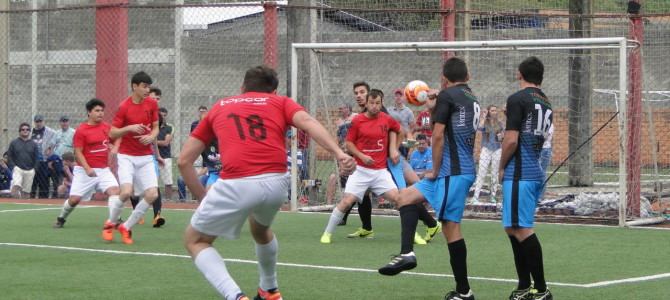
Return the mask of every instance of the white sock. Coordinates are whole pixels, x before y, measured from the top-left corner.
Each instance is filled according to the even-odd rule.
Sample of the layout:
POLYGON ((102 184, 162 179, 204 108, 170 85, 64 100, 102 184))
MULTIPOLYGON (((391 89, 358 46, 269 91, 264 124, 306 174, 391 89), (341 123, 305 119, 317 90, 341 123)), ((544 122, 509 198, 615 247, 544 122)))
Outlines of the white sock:
POLYGON ((71 206, 69 203, 69 199, 68 199, 64 202, 62 210, 59 216, 61 218, 66 219, 70 213, 74 210, 75 207, 71 206))
POLYGON ((241 290, 235 282, 228 272, 224 261, 217 251, 212 247, 208 247, 199 252, 197 256, 195 257, 194 262, 196 266, 214 288, 227 300, 235 300, 236 296, 241 293, 241 290))
POLYGON ((146 200, 142 199, 136 206, 135 208, 129 217, 124 224, 125 228, 129 230, 144 216, 150 205, 146 200))
POLYGON ((123 209, 123 203, 120 199, 118 195, 111 195, 113 196, 109 196, 108 200, 109 214, 109 219, 108 221, 112 223, 116 223, 123 209))
POLYGON ((325 232, 328 233, 333 233, 336 227, 340 222, 343 219, 344 213, 340 211, 337 207, 335 207, 331 215, 327 226, 325 232))
POLYGON ((276 273, 276 268, 278 249, 278 243, 276 237, 273 237, 272 241, 263 245, 256 243, 256 254, 258 261, 258 266, 260 277, 259 287, 266 291, 278 288, 276 273))

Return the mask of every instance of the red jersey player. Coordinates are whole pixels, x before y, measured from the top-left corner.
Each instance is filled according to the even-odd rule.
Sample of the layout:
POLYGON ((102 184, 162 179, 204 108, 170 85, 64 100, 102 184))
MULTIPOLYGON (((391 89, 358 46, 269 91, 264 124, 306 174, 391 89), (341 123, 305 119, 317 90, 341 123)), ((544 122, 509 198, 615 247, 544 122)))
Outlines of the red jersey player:
POLYGON ((200 122, 183 147, 178 162, 179 168, 185 182, 193 194, 202 201, 185 232, 185 246, 193 258, 196 266, 225 299, 248 299, 228 273, 224 261, 211 244, 219 236, 229 239, 237 239, 245 220, 249 220, 251 233, 256 243, 260 280, 257 299, 281 299, 276 279, 277 241, 270 227, 277 212, 287 197, 290 179, 286 169, 286 155, 284 135, 288 126, 292 125, 304 130, 322 146, 335 155, 343 169, 350 172, 355 166, 354 160, 340 149, 335 141, 321 124, 304 111, 302 107, 291 99, 276 94, 278 83, 276 72, 272 69, 264 66, 257 66, 246 71, 242 88, 242 94, 218 100, 208 114, 200 122), (218 140, 221 156, 222 168, 219 178, 208 191, 199 183, 192 164, 200 154, 214 139, 218 140))
POLYGON ((111 144, 108 136, 111 126, 103 121, 105 105, 103 101, 93 98, 86 103, 86 108, 88 112, 88 118, 86 122, 80 124, 75 132, 73 139, 74 152, 77 163, 73 171, 73 177, 69 199, 65 201, 63 208, 54 227, 62 229, 67 217, 82 200, 89 201, 94 192, 99 191, 106 193, 109 197, 110 215, 103 228, 103 239, 111 241, 113 237, 114 221, 116 221, 121 210, 112 206, 113 203, 119 200, 119 188, 116 178, 110 170, 108 162, 108 157, 111 144))
POLYGON ((117 227, 125 244, 133 244, 131 232, 132 228, 144 215, 147 209, 158 198, 158 183, 153 154, 153 144, 159 132, 158 115, 158 106, 156 100, 148 96, 152 82, 151 77, 143 71, 133 75, 131 82, 132 94, 120 104, 113 121, 110 136, 113 140, 121 138, 121 142, 118 152, 117 160, 118 164, 118 178, 121 185, 120 202, 113 202, 114 207, 120 207, 133 195, 143 196, 143 200, 139 202, 126 222, 117 227))
POLYGON ((381 91, 372 89, 367 95, 366 111, 356 116, 353 120, 346 138, 347 149, 356 159, 357 165, 356 169, 347 181, 343 197, 332 213, 326 228, 321 238, 321 243, 331 244, 331 237, 337 225, 342 219, 346 210, 356 201, 361 201, 365 193, 369 189, 375 194, 384 196, 387 200, 395 202, 398 194, 396 185, 387 169, 387 158, 390 156, 394 162, 398 162, 399 154, 396 146, 389 149, 388 145, 396 145, 397 133, 401 130, 399 123, 385 113, 381 112, 383 97, 381 91), (388 134, 392 131, 396 134, 388 134))

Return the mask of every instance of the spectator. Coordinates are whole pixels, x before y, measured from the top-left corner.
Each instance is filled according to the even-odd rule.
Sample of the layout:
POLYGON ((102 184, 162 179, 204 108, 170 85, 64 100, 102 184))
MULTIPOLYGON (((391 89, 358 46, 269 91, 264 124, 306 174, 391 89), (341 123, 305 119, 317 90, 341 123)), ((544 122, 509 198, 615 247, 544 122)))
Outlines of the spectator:
POLYGON ((11 191, 13 196, 17 198, 22 198, 26 197, 28 192, 33 184, 33 180, 35 176, 35 169, 38 164, 38 156, 40 155, 39 146, 30 137, 30 125, 27 123, 21 123, 19 127, 19 137, 12 141, 10 144, 8 152, 8 161, 10 165, 14 165, 12 176, 11 191))
POLYGON ((208 109, 206 106, 202 105, 198 108, 199 115, 198 120, 197 120, 191 123, 190 132, 194 132, 192 131, 196 128, 200 121, 201 120, 204 118, 207 113, 208 109))
POLYGON ((50 156, 47 159, 48 177, 53 189, 50 198, 58 198, 58 188, 61 184, 62 179, 64 170, 63 166, 63 162, 62 158, 54 153, 50 156))
POLYGON ((68 198, 73 177, 73 171, 75 164, 76 166, 74 154, 71 152, 66 152, 62 154, 63 172, 63 178, 62 183, 58 186, 57 190, 57 194, 59 198, 68 198))
POLYGON ((55 148, 54 153, 60 157, 67 152, 74 153, 73 140, 75 129, 71 128, 69 123, 70 119, 68 116, 64 115, 60 117, 60 124, 61 130, 56 132, 55 139, 55 148))
MULTIPOLYGON (((542 172, 545 176, 546 181, 546 173, 547 169, 551 162, 552 154, 552 144, 554 129, 554 124, 552 123, 549 128, 544 137, 544 141, 540 155, 540 159, 539 160, 542 172)), ((547 182, 544 182, 540 196, 538 197, 538 201, 543 200, 546 189, 547 182)))
POLYGON ((410 165, 420 178, 423 178, 423 174, 428 171, 431 171, 433 167, 432 164, 432 150, 429 146, 426 136, 420 133, 417 137, 418 146, 416 151, 412 152, 410 160, 410 165))
POLYGON ((12 170, 8 164, 8 155, 6 151, 0 161, 0 194, 4 197, 11 195, 11 190, 12 170))
MULTIPOLYGON (((351 122, 353 118, 358 114, 356 113, 352 113, 352 106, 349 104, 345 104, 339 108, 340 115, 335 122, 337 129, 337 140, 340 147, 342 149, 346 152, 346 146, 345 142, 348 131, 351 126, 351 122)), ((338 182, 338 177, 342 189, 346 183, 348 176, 344 175, 340 175, 333 173, 329 177, 326 192, 326 198, 327 204, 332 204, 334 200, 338 182)))
POLYGON ((38 163, 35 169, 35 175, 30 193, 30 197, 49 198, 49 172, 47 160, 53 153, 55 143, 56 132, 52 129, 44 125, 44 116, 37 114, 34 118, 34 122, 35 126, 32 131, 32 139, 38 146, 38 163))
POLYGON ((431 120, 431 108, 427 103, 425 109, 421 111, 418 115, 416 119, 415 133, 419 133, 425 135, 429 145, 432 137, 431 120))
POLYGON ((478 200, 484 180, 489 172, 489 166, 491 167, 490 186, 490 199, 494 204, 496 201, 495 197, 498 189, 498 173, 500 160, 502 151, 501 147, 501 143, 504 132, 504 124, 499 117, 496 105, 490 105, 484 112, 482 118, 484 119, 483 126, 479 126, 479 130, 482 134, 480 157, 478 171, 472 203, 478 203, 478 200))
POLYGON ((173 126, 165 121, 167 120, 168 112, 166 108, 160 107, 159 112, 164 121, 160 127, 157 139, 158 150, 161 158, 163 159, 163 164, 159 166, 161 180, 165 186, 165 198, 168 200, 172 199, 173 189, 172 191, 173 181, 171 151, 171 144, 173 132, 173 126))
POLYGON ((388 114, 394 119, 400 123, 401 128, 401 132, 399 136, 399 141, 406 141, 409 143, 403 143, 400 148, 400 153, 406 158, 408 157, 409 149, 414 146, 414 140, 413 133, 415 121, 413 111, 404 105, 405 100, 402 89, 396 89, 394 92, 394 105, 388 109, 388 114))

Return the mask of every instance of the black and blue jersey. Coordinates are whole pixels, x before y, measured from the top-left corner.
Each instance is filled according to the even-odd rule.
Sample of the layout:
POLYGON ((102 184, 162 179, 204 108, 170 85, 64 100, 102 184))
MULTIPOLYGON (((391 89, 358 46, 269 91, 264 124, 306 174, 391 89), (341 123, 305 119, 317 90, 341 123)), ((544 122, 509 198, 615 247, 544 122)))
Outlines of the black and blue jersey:
POLYGON ((539 158, 546 134, 549 130, 553 121, 552 107, 546 95, 538 88, 528 87, 510 96, 507 101, 507 117, 506 130, 514 130, 519 132, 519 138, 517 148, 505 168, 503 180, 514 180, 516 181, 525 180, 544 181, 545 175, 540 166, 539 162, 539 158))
POLYGON ((444 146, 442 156, 442 164, 439 171, 439 177, 472 174, 476 174, 473 153, 474 143, 476 131, 478 129, 480 120, 480 107, 477 98, 466 84, 460 84, 448 88, 441 91, 438 95, 435 109, 432 118, 433 122, 440 123, 445 125, 444 139, 444 146))

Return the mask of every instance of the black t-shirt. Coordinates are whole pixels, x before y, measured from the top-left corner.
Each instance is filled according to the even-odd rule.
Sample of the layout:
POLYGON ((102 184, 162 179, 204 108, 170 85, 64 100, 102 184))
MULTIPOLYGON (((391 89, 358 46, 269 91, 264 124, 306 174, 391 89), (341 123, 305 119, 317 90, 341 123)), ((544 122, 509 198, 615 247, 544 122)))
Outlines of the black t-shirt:
MULTIPOLYGON (((165 140, 167 135, 172 135, 173 133, 173 127, 169 124, 164 124, 163 126, 159 128, 159 133, 157 139, 159 141, 163 141, 165 140)), ((171 158, 171 144, 170 144, 166 146, 158 146, 159 153, 162 158, 171 158)))

